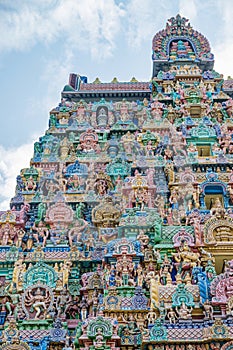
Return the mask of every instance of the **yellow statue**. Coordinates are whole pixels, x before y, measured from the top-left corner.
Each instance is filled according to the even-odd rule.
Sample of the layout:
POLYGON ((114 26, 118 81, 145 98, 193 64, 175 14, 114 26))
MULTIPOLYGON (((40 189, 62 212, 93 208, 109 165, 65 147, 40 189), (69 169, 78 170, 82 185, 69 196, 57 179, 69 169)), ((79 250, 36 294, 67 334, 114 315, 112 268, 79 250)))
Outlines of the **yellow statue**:
POLYGON ((150 285, 150 293, 151 305, 151 309, 152 309, 159 306, 159 280, 158 275, 153 278, 151 278, 150 285))

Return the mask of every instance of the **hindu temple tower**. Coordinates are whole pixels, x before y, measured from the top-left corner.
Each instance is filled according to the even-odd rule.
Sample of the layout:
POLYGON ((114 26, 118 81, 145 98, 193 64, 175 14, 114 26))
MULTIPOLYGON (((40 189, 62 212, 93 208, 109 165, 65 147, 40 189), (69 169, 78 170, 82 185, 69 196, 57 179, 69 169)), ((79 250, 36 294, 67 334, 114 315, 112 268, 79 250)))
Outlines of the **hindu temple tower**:
POLYGON ((10 209, 0 214, 0 350, 7 350, 188 350, 233 350, 233 169, 233 80, 226 80, 214 70, 214 59, 208 40, 193 28, 187 19, 178 15, 168 20, 165 28, 154 36, 152 44, 153 73, 150 81, 140 83, 134 78, 129 82, 120 82, 115 78, 110 83, 102 83, 98 78, 90 84, 85 76, 72 73, 62 92, 61 101, 50 113, 48 129, 34 145, 34 154, 27 169, 22 169, 17 177, 15 195, 10 202, 10 209))

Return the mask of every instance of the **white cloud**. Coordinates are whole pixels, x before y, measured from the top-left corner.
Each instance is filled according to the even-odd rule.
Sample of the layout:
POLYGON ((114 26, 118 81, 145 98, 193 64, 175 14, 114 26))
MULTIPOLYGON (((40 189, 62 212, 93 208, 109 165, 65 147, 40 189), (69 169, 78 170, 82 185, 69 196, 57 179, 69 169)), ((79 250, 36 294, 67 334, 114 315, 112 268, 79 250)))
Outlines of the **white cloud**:
POLYGON ((0 50, 3 52, 7 50, 24 50, 39 42, 48 43, 50 44, 58 39, 62 39, 65 45, 73 44, 78 45, 79 49, 89 49, 92 55, 101 59, 104 56, 111 55, 114 48, 114 39, 120 28, 120 24, 121 18, 124 14, 121 4, 117 5, 113 0, 91 0, 81 1, 65 0, 53 1, 51 0, 39 2, 35 0, 27 1, 23 0, 14 2, 12 6, 1 6, 0 9, 1 20, 0 25, 0 50))
POLYGON ((33 143, 28 143, 16 148, 10 148, 6 149, 4 146, 0 145, 0 190, 1 188, 0 196, 1 200, 0 205, 0 210, 8 210, 9 208, 10 199, 15 195, 16 179, 17 175, 19 175, 21 169, 26 168, 30 166, 30 160, 33 155, 33 143))
POLYGON ((64 85, 68 83, 68 79, 69 73, 73 71, 77 62, 73 54, 73 52, 66 49, 59 57, 55 58, 49 58, 44 61, 44 69, 43 74, 40 78, 48 83, 47 98, 50 104, 51 109, 51 102, 54 102, 53 99, 51 100, 50 96, 56 93, 56 101, 58 101, 58 93, 59 89, 62 89, 64 85))
POLYGON ((233 60, 233 44, 232 46, 233 38, 233 30, 232 32, 233 27, 232 23, 233 3, 231 0, 227 0, 223 1, 219 0, 216 3, 216 7, 219 15, 222 20, 221 28, 219 28, 219 33, 217 43, 215 47, 215 67, 219 72, 224 74, 225 78, 229 75, 233 76, 233 68, 232 64, 233 60))
POLYGON ((155 35, 157 31, 164 28, 167 19, 174 15, 174 3, 169 0, 129 0, 125 8, 127 13, 126 17, 128 22, 127 34, 129 43, 132 47, 140 47, 144 40, 148 40, 152 41, 153 36, 155 35))
POLYGON ((180 0, 179 3, 179 9, 180 15, 181 15, 189 19, 191 23, 193 21, 194 21, 197 15, 197 4, 196 0, 180 0))
POLYGON ((220 44, 215 47, 215 70, 222 74, 224 74, 224 78, 227 79, 228 75, 229 76, 233 77, 233 64, 232 66, 233 58, 233 53, 232 40, 228 39, 223 42, 225 43, 220 44))

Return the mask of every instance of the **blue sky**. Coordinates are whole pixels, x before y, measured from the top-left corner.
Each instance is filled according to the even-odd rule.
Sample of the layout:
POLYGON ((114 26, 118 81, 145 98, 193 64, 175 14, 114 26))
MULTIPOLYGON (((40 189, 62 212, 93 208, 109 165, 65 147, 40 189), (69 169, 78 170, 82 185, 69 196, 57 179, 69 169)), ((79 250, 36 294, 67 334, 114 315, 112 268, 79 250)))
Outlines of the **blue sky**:
POLYGON ((223 73, 225 78, 233 73, 233 26, 232 22, 233 0, 131 0, 127 1, 109 0, 0 0, 0 113, 1 117, 0 140, 0 210, 9 208, 9 199, 14 195, 15 179, 21 168, 29 166, 30 159, 33 153, 33 143, 47 128, 49 111, 59 103, 61 90, 68 81, 69 73, 73 72, 88 76, 88 81, 92 82, 98 75, 101 81, 107 82, 116 76, 119 81, 129 81, 134 75, 138 80, 145 81, 150 80, 152 71, 151 52, 151 44, 154 33, 165 27, 167 19, 179 13, 189 19, 192 26, 206 36, 210 42, 215 58, 215 68, 218 72, 223 73))

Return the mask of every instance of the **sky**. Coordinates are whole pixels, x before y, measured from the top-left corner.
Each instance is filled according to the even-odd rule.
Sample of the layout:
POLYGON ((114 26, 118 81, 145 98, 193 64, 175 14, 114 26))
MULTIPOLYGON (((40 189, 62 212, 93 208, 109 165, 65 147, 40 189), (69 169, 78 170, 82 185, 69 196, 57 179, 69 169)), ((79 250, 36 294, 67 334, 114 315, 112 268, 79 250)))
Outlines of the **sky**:
POLYGON ((74 72, 88 77, 88 82, 93 82, 97 76, 103 82, 110 82, 115 76, 120 81, 128 81, 134 76, 140 81, 149 81, 152 73, 151 49, 153 36, 166 25, 167 19, 179 13, 190 20, 192 26, 207 37, 215 57, 215 69, 226 78, 233 75, 233 24, 232 20, 233 0, 95 0, 0 0, 0 143, 0 210, 9 210, 9 203, 15 192, 16 176, 20 173, 20 169, 28 167, 33 153, 33 143, 44 134, 48 126, 49 111, 60 102, 62 88, 68 83, 69 73, 74 72))

